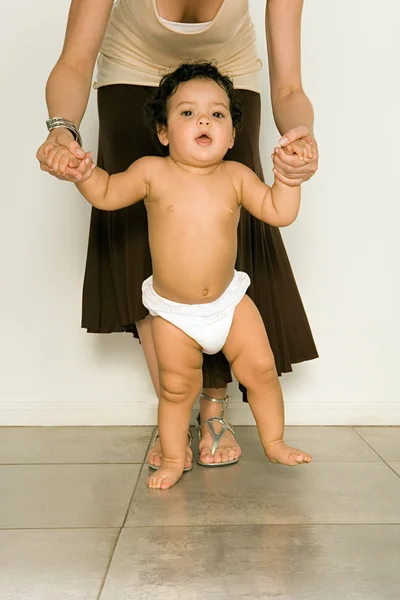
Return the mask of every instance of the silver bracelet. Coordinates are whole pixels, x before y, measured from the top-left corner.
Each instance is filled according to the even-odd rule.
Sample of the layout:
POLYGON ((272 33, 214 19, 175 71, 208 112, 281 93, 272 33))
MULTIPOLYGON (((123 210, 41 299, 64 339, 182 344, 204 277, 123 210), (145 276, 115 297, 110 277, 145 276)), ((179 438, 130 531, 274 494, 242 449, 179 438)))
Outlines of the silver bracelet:
POLYGON ((74 138, 82 148, 82 139, 79 131, 76 127, 73 122, 62 117, 54 117, 46 121, 47 128, 49 132, 56 128, 61 127, 68 129, 72 134, 74 138))

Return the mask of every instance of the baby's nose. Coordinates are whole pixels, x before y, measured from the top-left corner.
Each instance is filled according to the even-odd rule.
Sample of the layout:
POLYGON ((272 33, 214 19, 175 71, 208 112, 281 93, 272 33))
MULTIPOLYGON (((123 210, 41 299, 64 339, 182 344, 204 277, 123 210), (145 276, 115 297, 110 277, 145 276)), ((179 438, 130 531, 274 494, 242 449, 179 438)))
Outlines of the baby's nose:
POLYGON ((208 125, 210 124, 210 120, 208 116, 202 115, 204 116, 200 116, 198 121, 199 123, 199 125, 208 125))

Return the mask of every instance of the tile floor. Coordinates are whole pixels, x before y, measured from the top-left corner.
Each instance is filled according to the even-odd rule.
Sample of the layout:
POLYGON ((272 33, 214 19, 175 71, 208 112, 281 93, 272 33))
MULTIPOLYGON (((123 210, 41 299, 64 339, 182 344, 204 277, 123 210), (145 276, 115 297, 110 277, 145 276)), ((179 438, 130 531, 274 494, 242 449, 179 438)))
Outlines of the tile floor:
POLYGON ((0 600, 154 600, 237 600, 397 600, 400 596, 400 427, 288 427, 286 441, 310 451, 315 459, 311 465, 290 469, 266 462, 254 427, 237 427, 237 436, 243 447, 243 458, 237 466, 213 470, 196 466, 169 492, 149 491, 145 485, 148 469, 143 465, 153 428, 147 427, 91 427, 0 428, 0 600))

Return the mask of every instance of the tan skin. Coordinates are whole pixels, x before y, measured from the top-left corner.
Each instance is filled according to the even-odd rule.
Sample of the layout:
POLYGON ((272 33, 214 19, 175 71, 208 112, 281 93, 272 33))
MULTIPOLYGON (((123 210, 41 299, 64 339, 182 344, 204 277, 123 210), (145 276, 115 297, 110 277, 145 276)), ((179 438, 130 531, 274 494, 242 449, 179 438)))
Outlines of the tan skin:
MULTIPOLYGON (((273 226, 281 227, 291 224, 297 216, 300 205, 300 186, 289 186, 276 179, 271 188, 264 183, 249 169, 240 163, 221 160, 235 142, 228 95, 216 82, 208 80, 196 79, 180 84, 168 102, 168 124, 159 130, 159 140, 170 149, 168 158, 146 157, 138 160, 125 172, 110 176, 94 165, 77 188, 91 204, 101 210, 117 210, 144 199, 149 221, 149 240, 152 259, 154 289, 162 297, 184 304, 199 304, 212 302, 221 296, 233 278, 237 250, 236 241, 241 205, 254 216, 273 226), (197 241, 199 234, 206 242, 200 252, 197 241)), ((201 388, 202 349, 197 342, 163 318, 155 316, 152 329, 160 376, 159 429, 163 453, 162 466, 148 478, 148 487, 168 490, 180 479, 185 465, 187 431, 193 404, 201 388)), ((245 296, 236 308, 231 329, 223 350, 240 382, 247 387, 249 401, 266 455, 272 462, 293 465, 310 462, 311 457, 303 451, 287 446, 283 440, 284 415, 282 394, 269 343, 259 312, 249 297, 245 296)))
MULTIPOLYGON (((283 138, 274 150, 272 157, 276 179, 290 186, 295 186, 310 179, 318 169, 318 148, 313 132, 313 109, 301 85, 300 43, 300 29, 303 0, 267 0, 266 5, 266 38, 268 53, 272 106, 276 125, 283 138)), ((113 5, 113 0, 72 0, 64 45, 61 55, 49 78, 46 90, 47 102, 50 116, 64 116, 79 126, 86 109, 95 63, 113 5)), ((91 153, 84 152, 73 139, 69 131, 60 128, 52 131, 36 153, 42 170, 64 181, 78 182, 91 167, 91 153)), ((177 22, 201 22, 213 20, 224 0, 157 0, 157 9, 160 16, 177 22)), ((214 456, 211 455, 211 438, 205 426, 199 447, 202 462, 226 462, 240 456, 240 447, 229 432, 224 436, 214 456)), ((149 369, 156 392, 159 394, 158 366, 152 336, 151 318, 147 317, 137 325, 149 369)), ((201 406, 201 417, 203 421, 219 413, 221 408, 202 399, 201 406)), ((160 442, 157 442, 149 455, 148 462, 160 466, 162 457, 160 442)), ((204 389, 207 395, 220 398, 226 396, 226 389, 204 389)), ((188 447, 186 458, 186 467, 191 463, 192 453, 188 447)))

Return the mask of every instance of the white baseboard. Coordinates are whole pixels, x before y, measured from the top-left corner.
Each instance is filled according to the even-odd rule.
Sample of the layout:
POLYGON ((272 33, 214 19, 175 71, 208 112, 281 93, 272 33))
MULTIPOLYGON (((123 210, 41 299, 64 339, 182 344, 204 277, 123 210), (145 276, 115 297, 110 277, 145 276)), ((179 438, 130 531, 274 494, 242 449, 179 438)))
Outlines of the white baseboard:
MULTIPOLYGON (((157 405, 153 402, 132 402, 62 401, 56 402, 40 401, 2 401, 0 405, 0 426, 133 426, 155 425, 157 418, 157 405)), ((305 402, 298 401, 285 403, 286 425, 325 425, 329 426, 342 425, 400 425, 400 402, 321 402, 305 402)), ((255 425, 249 406, 234 400, 229 407, 229 421, 234 425, 255 425)), ((196 413, 194 408, 193 419, 196 413)))

